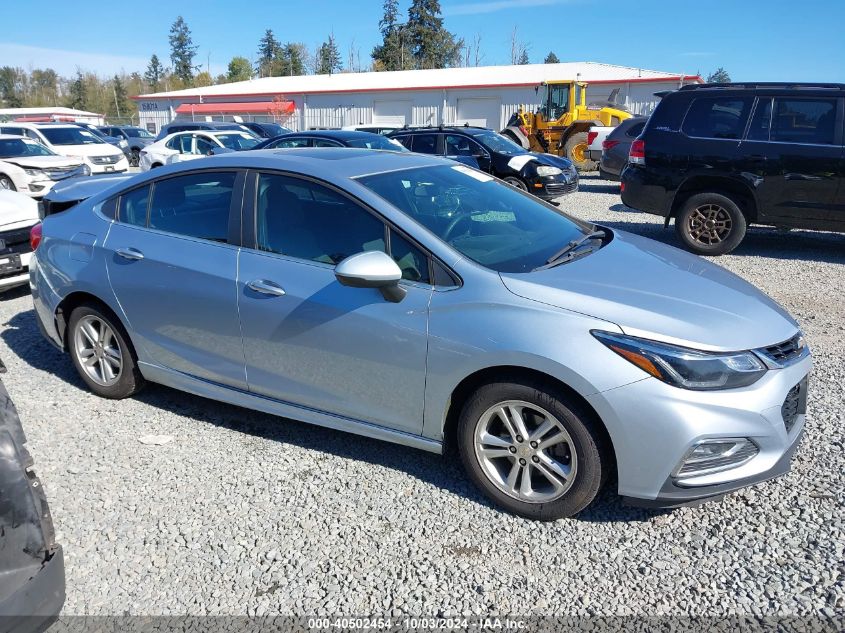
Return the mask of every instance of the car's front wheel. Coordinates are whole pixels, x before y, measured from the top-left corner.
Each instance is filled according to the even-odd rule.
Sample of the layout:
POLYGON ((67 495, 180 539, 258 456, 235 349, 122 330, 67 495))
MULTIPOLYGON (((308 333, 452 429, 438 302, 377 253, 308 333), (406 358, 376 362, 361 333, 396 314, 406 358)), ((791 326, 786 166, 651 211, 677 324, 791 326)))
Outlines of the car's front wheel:
POLYGON ((582 510, 592 502, 606 477, 609 466, 601 433, 595 428, 593 419, 573 400, 550 386, 528 382, 501 382, 481 387, 464 405, 458 426, 458 446, 463 464, 470 477, 491 500, 511 512, 531 519, 552 520, 571 516, 582 510))
POLYGON ((528 186, 524 181, 519 178, 515 177, 506 177, 503 181, 519 189, 524 191, 528 191, 528 186))
POLYGON ((701 255, 722 255, 732 251, 743 241, 747 228, 747 222, 739 206, 731 199, 721 194, 713 193, 701 193, 692 196, 685 202, 675 218, 675 230, 680 240, 688 250, 701 255))
POLYGON ((98 305, 86 304, 74 309, 70 315, 67 338, 68 348, 75 366, 82 379, 94 393, 102 397, 119 399, 131 396, 143 387, 145 381, 137 366, 135 356, 124 328, 110 312, 98 305))
POLYGON ((0 174, 0 190, 5 190, 16 191, 16 188, 11 178, 4 174, 0 174))
POLYGON ((130 157, 129 162, 130 167, 138 167, 140 162, 140 153, 138 149, 132 149, 130 157))

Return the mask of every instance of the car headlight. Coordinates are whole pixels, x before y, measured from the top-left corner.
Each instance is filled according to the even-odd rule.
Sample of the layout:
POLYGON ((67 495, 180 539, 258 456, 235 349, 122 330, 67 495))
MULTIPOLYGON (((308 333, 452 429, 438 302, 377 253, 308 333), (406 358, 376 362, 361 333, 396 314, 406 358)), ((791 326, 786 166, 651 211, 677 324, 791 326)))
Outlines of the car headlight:
POLYGON ((562 173, 561 169, 557 167, 541 165, 536 168, 537 175, 542 177, 547 176, 553 176, 558 175, 562 173))
POLYGON ((608 332, 592 331, 593 336, 613 351, 652 376, 670 385, 691 390, 716 390, 743 387, 755 383, 767 370, 766 366, 753 352, 747 351, 722 353, 702 351, 608 332))
POLYGON ((41 169, 39 169, 25 168, 24 171, 26 175, 33 176, 39 176, 43 173, 41 169))

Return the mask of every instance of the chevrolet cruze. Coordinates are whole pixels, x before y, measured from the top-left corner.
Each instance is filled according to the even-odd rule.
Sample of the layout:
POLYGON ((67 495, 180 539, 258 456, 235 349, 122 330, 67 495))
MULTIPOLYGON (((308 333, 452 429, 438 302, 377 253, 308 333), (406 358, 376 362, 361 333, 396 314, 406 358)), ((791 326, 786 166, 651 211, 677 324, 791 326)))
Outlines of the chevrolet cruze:
POLYGON ((345 148, 274 150, 223 155, 167 167, 121 182, 60 213, 48 216, 32 233, 31 287, 38 320, 46 337, 69 355, 87 387, 104 398, 128 398, 149 381, 241 406, 436 452, 454 444, 470 478, 497 504, 517 514, 545 520, 574 515, 590 503, 612 472, 620 494, 632 503, 668 507, 701 501, 785 473, 803 430, 811 357, 795 321, 772 300, 738 277, 698 257, 637 236, 582 222, 484 173, 437 157, 345 148))

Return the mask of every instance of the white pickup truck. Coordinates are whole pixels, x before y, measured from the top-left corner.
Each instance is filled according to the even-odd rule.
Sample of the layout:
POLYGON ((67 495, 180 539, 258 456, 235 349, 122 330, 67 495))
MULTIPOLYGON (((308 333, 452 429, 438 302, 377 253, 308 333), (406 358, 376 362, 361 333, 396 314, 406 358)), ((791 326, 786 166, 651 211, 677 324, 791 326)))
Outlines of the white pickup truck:
POLYGON ((587 153, 587 157, 591 160, 597 162, 601 160, 602 148, 602 144, 606 137, 616 128, 613 126, 594 126, 589 129, 587 139, 588 144, 587 153))

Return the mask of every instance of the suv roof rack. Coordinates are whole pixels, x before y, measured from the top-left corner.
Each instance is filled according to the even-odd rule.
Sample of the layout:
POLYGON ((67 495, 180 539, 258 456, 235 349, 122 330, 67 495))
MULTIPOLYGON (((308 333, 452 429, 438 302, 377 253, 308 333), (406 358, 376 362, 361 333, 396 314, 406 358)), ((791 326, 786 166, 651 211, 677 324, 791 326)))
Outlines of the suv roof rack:
POLYGON ((688 84, 678 89, 681 91, 686 91, 706 89, 747 89, 751 90, 759 88, 768 88, 794 90, 803 89, 822 89, 845 90, 845 84, 841 83, 792 82, 753 82, 749 83, 737 82, 730 82, 728 83, 720 83, 688 84))
POLYGON ((469 125, 467 122, 462 124, 449 124, 427 125, 413 126, 405 125, 397 129, 406 130, 411 130, 415 131, 422 130, 432 130, 455 129, 492 129, 483 126, 469 125))

